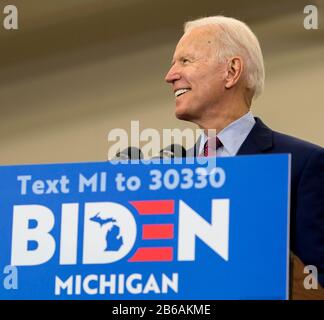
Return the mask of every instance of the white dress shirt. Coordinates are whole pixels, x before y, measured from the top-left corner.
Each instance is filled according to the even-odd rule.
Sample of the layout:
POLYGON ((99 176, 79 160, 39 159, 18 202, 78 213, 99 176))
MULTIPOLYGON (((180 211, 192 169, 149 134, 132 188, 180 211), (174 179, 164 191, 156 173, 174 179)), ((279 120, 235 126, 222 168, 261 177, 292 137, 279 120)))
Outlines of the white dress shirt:
MULTIPOLYGON (((242 116, 242 117, 231 123, 217 134, 217 136, 220 140, 223 145, 216 150, 216 156, 224 157, 229 156, 235 156, 255 124, 255 120, 251 111, 249 112, 242 116)), ((207 141, 208 137, 204 132, 200 137, 199 148, 199 155, 203 155, 205 142, 207 141)))

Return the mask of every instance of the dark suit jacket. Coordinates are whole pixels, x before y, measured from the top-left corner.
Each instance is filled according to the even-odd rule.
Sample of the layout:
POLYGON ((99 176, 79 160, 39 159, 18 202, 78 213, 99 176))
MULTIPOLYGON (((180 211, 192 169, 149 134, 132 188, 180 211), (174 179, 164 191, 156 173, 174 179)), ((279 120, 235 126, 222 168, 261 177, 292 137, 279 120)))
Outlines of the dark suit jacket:
POLYGON ((274 131, 267 127, 259 118, 255 118, 256 122, 248 136, 238 151, 238 155, 282 153, 288 153, 292 154, 291 172, 290 235, 290 248, 302 261, 306 265, 315 265, 318 270, 319 282, 324 287, 324 148, 299 139, 283 134, 274 131))
POLYGON ((319 282, 324 286, 324 148, 293 137, 273 131, 269 128, 259 119, 255 117, 256 123, 238 151, 238 155, 251 154, 284 153, 289 153, 292 155, 291 170, 291 201, 290 206, 291 210, 290 222, 291 226, 290 231, 290 249, 302 260, 305 265, 314 265, 318 268, 319 276, 319 282))

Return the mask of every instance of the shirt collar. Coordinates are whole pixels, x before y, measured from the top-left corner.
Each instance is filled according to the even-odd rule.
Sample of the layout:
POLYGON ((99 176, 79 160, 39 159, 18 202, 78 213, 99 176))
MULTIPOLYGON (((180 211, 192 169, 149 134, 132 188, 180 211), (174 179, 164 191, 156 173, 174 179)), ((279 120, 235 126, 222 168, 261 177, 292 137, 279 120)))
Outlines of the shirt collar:
MULTIPOLYGON (((246 138, 252 129, 255 123, 255 120, 251 111, 249 111, 244 115, 240 118, 231 123, 217 134, 218 138, 219 138, 223 145, 221 148, 224 148, 230 156, 235 156, 246 138)), ((204 145, 208 138, 204 132, 200 139, 199 154, 201 154, 203 150, 204 145)))

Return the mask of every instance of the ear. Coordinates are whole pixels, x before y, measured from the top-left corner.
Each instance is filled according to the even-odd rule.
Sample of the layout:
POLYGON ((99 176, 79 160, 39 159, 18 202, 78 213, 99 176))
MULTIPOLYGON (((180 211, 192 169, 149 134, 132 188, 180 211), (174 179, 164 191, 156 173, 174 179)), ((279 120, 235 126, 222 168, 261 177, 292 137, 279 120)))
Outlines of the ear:
POLYGON ((239 80, 243 71, 243 60, 240 56, 236 56, 234 57, 233 57, 228 60, 227 69, 227 75, 225 79, 226 82, 225 85, 226 88, 229 89, 235 85, 239 80))

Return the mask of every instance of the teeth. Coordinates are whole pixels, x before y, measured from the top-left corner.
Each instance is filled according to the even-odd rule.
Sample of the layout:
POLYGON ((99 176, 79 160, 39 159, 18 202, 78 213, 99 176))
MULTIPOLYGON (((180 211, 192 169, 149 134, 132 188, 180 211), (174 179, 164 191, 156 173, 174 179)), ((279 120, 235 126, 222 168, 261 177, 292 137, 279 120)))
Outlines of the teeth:
POLYGON ((175 91, 175 97, 177 97, 185 93, 191 89, 179 89, 175 91))

